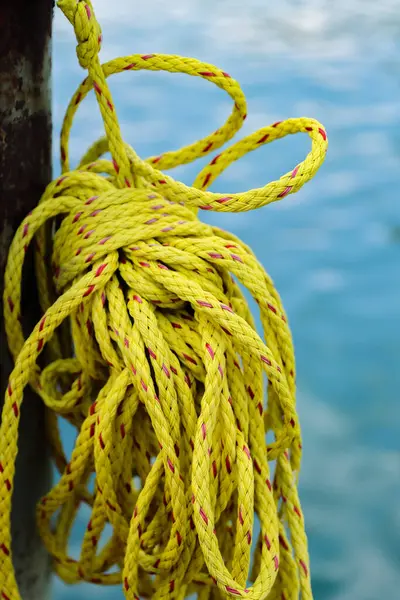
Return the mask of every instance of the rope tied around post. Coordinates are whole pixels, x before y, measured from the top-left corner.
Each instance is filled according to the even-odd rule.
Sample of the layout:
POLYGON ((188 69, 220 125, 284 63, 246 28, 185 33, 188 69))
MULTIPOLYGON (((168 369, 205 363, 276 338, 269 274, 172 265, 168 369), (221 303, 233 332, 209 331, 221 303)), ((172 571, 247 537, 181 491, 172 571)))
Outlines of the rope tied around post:
POLYGON ((60 479, 37 507, 38 528, 59 576, 68 583, 120 584, 128 600, 141 597, 182 599, 198 592, 199 598, 240 597, 250 600, 312 600, 306 533, 296 485, 301 457, 301 435, 295 403, 295 365, 292 340, 286 314, 271 280, 249 248, 231 234, 201 222, 196 209, 237 212, 258 208, 296 192, 314 176, 324 159, 328 143, 324 128, 312 118, 289 119, 263 128, 216 154, 190 187, 166 175, 165 171, 216 151, 236 134, 246 116, 246 100, 237 82, 224 71, 194 59, 168 55, 134 55, 99 64, 101 32, 90 1, 59 0, 59 6, 75 29, 79 62, 89 73, 69 102, 61 134, 62 175, 49 184, 36 209, 22 222, 11 246, 5 276, 4 313, 9 347, 16 363, 6 392, 0 432, 0 593, 5 600, 20 600, 12 564, 10 518, 20 410, 25 387, 31 385, 47 406, 48 434, 60 479), (235 104, 229 119, 219 130, 185 148, 142 160, 123 139, 106 78, 116 73, 142 69, 190 74, 214 83, 229 94, 235 104), (276 181, 244 193, 218 194, 207 189, 232 162, 265 144, 297 132, 308 133, 313 146, 304 161, 276 181), (107 134, 89 149, 76 170, 69 170, 69 134, 76 110, 90 90, 94 89, 107 134), (35 242, 37 278, 43 316, 26 340, 21 327, 21 279, 26 247, 35 242), (68 555, 71 530, 83 503, 90 512, 78 559, 68 555), (61 442, 58 416, 75 426, 78 433, 71 456, 66 458, 61 442), (245 287, 258 304, 264 340, 258 334, 241 287, 245 287), (113 533, 101 546, 100 539, 108 523, 113 533), (264 394, 264 377, 268 378, 268 394, 264 394), (112 161, 102 157, 110 151, 112 161))

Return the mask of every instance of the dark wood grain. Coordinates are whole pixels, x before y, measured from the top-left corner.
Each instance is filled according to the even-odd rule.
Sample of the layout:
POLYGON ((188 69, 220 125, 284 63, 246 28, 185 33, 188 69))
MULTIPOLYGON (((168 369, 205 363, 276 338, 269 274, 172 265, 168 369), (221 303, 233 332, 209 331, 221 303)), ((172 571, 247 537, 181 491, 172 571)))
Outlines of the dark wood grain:
MULTIPOLYGON (((51 28, 53 9, 53 0, 0 0, 0 258, 1 294, 3 294, 3 278, 8 249, 13 235, 24 216, 37 204, 46 185, 51 179, 51 28)), ((51 476, 50 463, 44 433, 44 406, 30 390, 25 394, 21 417, 19 451, 13 497, 12 532, 13 538, 12 553, 21 595, 24 600, 44 600, 49 594, 50 568, 49 559, 37 535, 35 519, 35 507, 37 500, 49 489, 51 476)), ((38 305, 31 255, 29 252, 23 279, 23 330, 30 331, 40 315, 38 305)), ((7 348, 1 306, 0 355, 0 393, 3 398, 12 363, 7 348)))

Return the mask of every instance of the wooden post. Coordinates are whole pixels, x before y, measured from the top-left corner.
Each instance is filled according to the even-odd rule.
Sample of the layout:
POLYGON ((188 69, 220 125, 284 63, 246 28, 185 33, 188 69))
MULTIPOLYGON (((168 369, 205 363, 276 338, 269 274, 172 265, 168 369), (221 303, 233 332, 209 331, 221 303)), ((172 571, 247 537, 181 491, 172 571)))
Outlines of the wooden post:
MULTIPOLYGON (((10 242, 19 224, 28 212, 36 206, 45 187, 51 179, 51 90, 50 83, 51 61, 51 26, 54 0, 0 0, 0 258, 1 296, 3 292, 4 269, 10 242)), ((50 488, 51 474, 49 457, 44 434, 44 412, 42 402, 28 389, 25 394, 21 417, 19 450, 13 496, 12 532, 13 540, 12 547, 13 559, 21 595, 24 600, 44 600, 49 594, 50 562, 36 531, 35 510, 36 501, 50 488)), ((32 258, 28 256, 24 277, 23 325, 27 332, 31 330, 39 315, 34 275, 32 267, 32 258)), ((8 353, 1 307, 0 354, 0 393, 3 398, 12 363, 8 353)))

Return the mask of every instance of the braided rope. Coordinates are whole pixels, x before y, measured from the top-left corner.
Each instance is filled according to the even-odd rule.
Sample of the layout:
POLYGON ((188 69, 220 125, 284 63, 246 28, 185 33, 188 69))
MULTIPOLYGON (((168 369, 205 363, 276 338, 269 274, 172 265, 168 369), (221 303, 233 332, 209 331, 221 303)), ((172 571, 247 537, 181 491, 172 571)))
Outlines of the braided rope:
POLYGON ((189 188, 163 172, 216 151, 239 130, 246 115, 246 100, 237 82, 221 70, 194 59, 163 55, 134 55, 99 64, 101 33, 90 1, 60 0, 58 4, 75 29, 79 63, 89 74, 70 101, 61 133, 62 176, 49 184, 37 208, 22 222, 11 245, 5 276, 4 310, 6 330, 15 365, 6 392, 0 432, 0 596, 5 600, 20 599, 12 565, 10 519, 20 408, 26 386, 31 385, 47 406, 48 434, 60 479, 37 507, 38 528, 58 574, 67 583, 85 581, 107 585, 121 584, 127 600, 142 597, 182 599, 195 592, 201 599, 229 597, 280 600, 312 600, 306 535, 297 490, 301 453, 300 429, 295 407, 295 369, 292 338, 281 302, 271 280, 248 247, 231 234, 200 222, 196 209, 237 212, 255 209, 295 192, 315 175, 328 149, 325 131, 317 121, 305 118, 287 120, 263 128, 215 155, 189 188), (118 72, 142 69, 184 73, 212 82, 230 95, 235 105, 227 122, 217 131, 190 146, 142 161, 123 140, 106 78, 118 72), (299 132, 308 133, 313 144, 307 158, 293 170, 261 188, 227 196, 206 190, 231 163, 268 142, 299 132), (75 171, 70 171, 68 152, 69 134, 78 105, 94 88, 107 135, 92 146, 75 171), (21 327, 21 279, 26 247, 35 240, 37 278, 43 316, 26 340, 21 327), (80 505, 85 503, 91 511, 78 561, 68 555, 68 540, 80 505), (77 438, 69 462, 63 452, 58 425, 58 415, 77 427, 77 438), (238 282, 247 289, 258 303, 265 342, 260 338, 238 282), (100 539, 107 522, 112 526, 112 536, 100 548, 100 539), (260 530, 251 567, 252 535, 258 522, 260 530), (268 404, 263 391, 265 375, 268 380, 268 404), (101 158, 109 150, 113 161, 101 158), (274 438, 267 446, 266 433, 274 438))

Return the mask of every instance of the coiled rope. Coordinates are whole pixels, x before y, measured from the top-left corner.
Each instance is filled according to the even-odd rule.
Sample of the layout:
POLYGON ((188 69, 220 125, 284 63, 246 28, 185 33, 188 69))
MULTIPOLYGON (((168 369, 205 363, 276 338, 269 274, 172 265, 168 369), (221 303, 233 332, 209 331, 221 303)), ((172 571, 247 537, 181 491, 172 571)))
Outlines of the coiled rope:
POLYGON ((67 583, 120 584, 128 600, 141 597, 182 599, 196 592, 201 600, 230 597, 308 600, 312 598, 306 537, 297 489, 301 450, 300 430, 295 405, 295 368, 292 341, 285 313, 272 282, 249 248, 232 235, 198 220, 197 209, 240 212, 260 207, 295 192, 313 177, 325 158, 327 143, 325 131, 317 121, 305 118, 285 120, 259 130, 214 156, 190 188, 163 173, 218 149, 238 131, 246 115, 246 100, 237 82, 218 68, 190 58, 164 55, 134 55, 99 64, 101 33, 90 1, 60 0, 59 6, 75 28, 79 63, 89 74, 70 101, 61 133, 62 175, 48 186, 37 208, 22 222, 11 245, 5 276, 4 314, 9 346, 16 362, 6 392, 0 432, 0 595, 5 600, 20 599, 12 564, 10 518, 20 410, 25 388, 30 384, 47 406, 48 434, 60 479, 37 507, 38 528, 59 576, 67 583), (219 130, 193 145, 142 161, 123 140, 106 78, 117 72, 143 69, 190 74, 212 82, 230 94, 234 104, 231 116, 219 130), (312 150, 300 165, 265 187, 238 194, 216 194, 206 190, 231 163, 266 143, 299 132, 310 135, 312 150), (68 150, 70 128, 80 102, 94 88, 107 136, 92 146, 76 170, 70 172, 68 150), (35 240, 36 271, 43 316, 26 340, 21 329, 21 277, 26 247, 35 240), (68 544, 72 526, 82 503, 91 511, 78 560, 69 556, 68 544), (61 443, 57 417, 65 419, 77 428, 75 447, 68 461, 61 443), (260 338, 238 282, 247 289, 258 303, 264 338, 260 338), (113 534, 100 546, 100 539, 108 522, 113 534), (101 158, 109 150, 113 161, 101 158))

